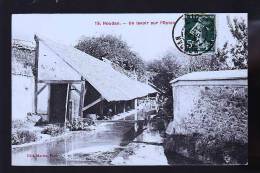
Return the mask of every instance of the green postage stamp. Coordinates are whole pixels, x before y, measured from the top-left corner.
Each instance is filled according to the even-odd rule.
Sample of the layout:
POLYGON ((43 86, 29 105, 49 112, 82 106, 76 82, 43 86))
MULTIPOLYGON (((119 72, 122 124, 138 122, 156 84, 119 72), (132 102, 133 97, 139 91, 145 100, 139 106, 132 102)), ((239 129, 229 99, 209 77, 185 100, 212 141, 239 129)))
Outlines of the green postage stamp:
POLYGON ((192 53, 198 53, 203 52, 214 51, 215 35, 215 15, 208 15, 190 14, 186 14, 185 17, 185 40, 184 38, 185 44, 185 52, 192 53))
POLYGON ((213 14, 198 14, 194 13, 196 14, 185 14, 180 17, 177 21, 176 24, 173 29, 173 38, 174 42, 178 49, 187 54, 196 56, 197 55, 208 52, 214 52, 215 50, 216 29, 215 26, 215 15, 213 14))

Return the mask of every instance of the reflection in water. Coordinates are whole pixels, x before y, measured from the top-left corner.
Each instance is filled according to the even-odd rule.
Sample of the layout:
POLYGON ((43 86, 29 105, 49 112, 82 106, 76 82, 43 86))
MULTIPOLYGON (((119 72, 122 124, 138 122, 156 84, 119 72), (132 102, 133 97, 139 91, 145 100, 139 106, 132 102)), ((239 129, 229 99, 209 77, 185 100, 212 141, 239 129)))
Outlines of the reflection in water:
POLYGON ((98 125, 96 130, 88 132, 81 132, 73 134, 74 135, 67 136, 55 141, 18 148, 12 151, 12 165, 87 165, 92 164, 86 160, 86 161, 77 162, 72 159, 68 160, 66 153, 76 149, 81 149, 81 148, 101 146, 111 145, 115 145, 119 147, 126 145, 133 140, 136 136, 142 132, 143 121, 141 121, 136 124, 137 128, 136 129, 134 123, 128 122, 115 122, 111 123, 107 122, 98 125))

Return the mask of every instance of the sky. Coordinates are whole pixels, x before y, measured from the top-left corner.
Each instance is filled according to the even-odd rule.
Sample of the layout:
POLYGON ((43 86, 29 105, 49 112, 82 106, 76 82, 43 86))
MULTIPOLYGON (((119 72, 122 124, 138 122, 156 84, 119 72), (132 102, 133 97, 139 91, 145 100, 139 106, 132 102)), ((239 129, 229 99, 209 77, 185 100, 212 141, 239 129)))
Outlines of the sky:
MULTIPOLYGON (((183 14, 173 13, 160 13, 154 14, 150 13, 142 13, 138 14, 14 14, 12 17, 12 38, 20 39, 29 41, 33 41, 34 34, 38 34, 61 43, 74 46, 81 37, 82 36, 97 36, 109 34, 119 36, 128 43, 132 50, 136 52, 146 61, 160 58, 167 52, 172 52, 176 54, 176 56, 183 56, 183 53, 178 50, 175 46, 172 37, 173 24, 159 24, 163 21, 170 22, 174 22, 183 14), (101 25, 96 25, 96 21, 103 22, 120 22, 126 24, 120 25, 109 26, 101 25), (128 22, 159 22, 155 25, 129 25, 128 22)), ((228 28, 227 23, 226 16, 234 17, 243 18, 247 21, 247 14, 244 13, 240 14, 237 13, 229 14, 220 13, 216 15, 216 21, 217 39, 216 41, 217 47, 221 47, 226 41, 235 42, 228 28)))

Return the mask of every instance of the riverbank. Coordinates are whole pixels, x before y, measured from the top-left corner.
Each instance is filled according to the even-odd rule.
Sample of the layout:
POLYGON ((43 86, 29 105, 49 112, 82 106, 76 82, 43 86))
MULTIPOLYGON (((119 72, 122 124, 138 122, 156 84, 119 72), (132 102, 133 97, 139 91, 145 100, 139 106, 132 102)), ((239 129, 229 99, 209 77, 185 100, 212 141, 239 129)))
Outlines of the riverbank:
POLYGON ((166 157, 164 153, 164 149, 162 145, 163 138, 160 135, 158 131, 154 131, 149 128, 145 130, 138 136, 132 142, 126 146, 124 150, 119 153, 111 162, 112 165, 168 165, 168 162, 166 157))

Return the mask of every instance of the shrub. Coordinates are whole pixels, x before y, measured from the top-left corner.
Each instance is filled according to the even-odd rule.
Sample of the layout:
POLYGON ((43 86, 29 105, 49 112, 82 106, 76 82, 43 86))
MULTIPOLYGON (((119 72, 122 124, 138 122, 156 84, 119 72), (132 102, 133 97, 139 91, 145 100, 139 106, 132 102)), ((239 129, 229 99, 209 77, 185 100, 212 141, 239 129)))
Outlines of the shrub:
POLYGON ((25 121, 17 119, 18 120, 13 120, 12 123, 12 129, 17 129, 26 128, 27 126, 26 127, 27 123, 25 121))
POLYGON ((56 125, 51 125, 46 127, 40 132, 43 134, 47 134, 53 136, 57 136, 63 133, 64 132, 64 128, 62 127, 60 127, 56 125))
MULTIPOLYGON (((246 164, 248 161, 248 145, 240 142, 230 141, 224 141, 217 137, 213 138, 212 136, 208 136, 197 134, 176 134, 168 136, 164 139, 164 145, 165 153, 172 155, 174 157, 177 153, 190 159, 189 160, 188 163, 194 164, 194 163, 229 164, 246 164)), ((183 162, 179 160, 177 161, 183 163, 183 162)))
POLYGON ((12 132, 11 141, 12 145, 17 145, 25 143, 33 142, 36 141, 37 137, 35 133, 27 130, 18 130, 20 131, 16 131, 12 132))
POLYGON ((221 138, 219 137, 214 137, 214 138, 210 136, 204 137, 206 136, 199 136, 201 137, 197 138, 196 145, 196 151, 198 155, 203 156, 205 157, 203 158, 208 158, 215 163, 217 163, 224 164, 222 163, 231 164, 229 163, 236 164, 246 164, 248 159, 247 160, 248 152, 247 154, 248 148, 247 144, 243 143, 239 141, 234 141, 230 140, 230 141, 225 140, 221 140, 221 138))
POLYGON ((72 131, 85 130, 89 130, 88 126, 89 128, 89 126, 94 124, 94 121, 90 118, 77 118, 73 119, 71 122, 67 122, 66 126, 72 131))
POLYGON ((202 160, 212 161, 215 163, 223 163, 244 164, 247 162, 248 124, 248 95, 247 88, 235 88, 213 87, 202 91, 201 96, 196 105, 194 110, 190 113, 188 117, 183 119, 177 127, 188 134, 199 134, 195 140, 196 153, 204 158, 202 160))
POLYGON ((248 108, 247 89, 243 88, 228 88, 214 87, 201 92, 201 98, 199 99, 195 109, 187 118, 183 119, 181 125, 184 129, 190 133, 198 133, 210 138, 226 141, 231 141, 238 142, 247 143, 248 139, 248 108))

